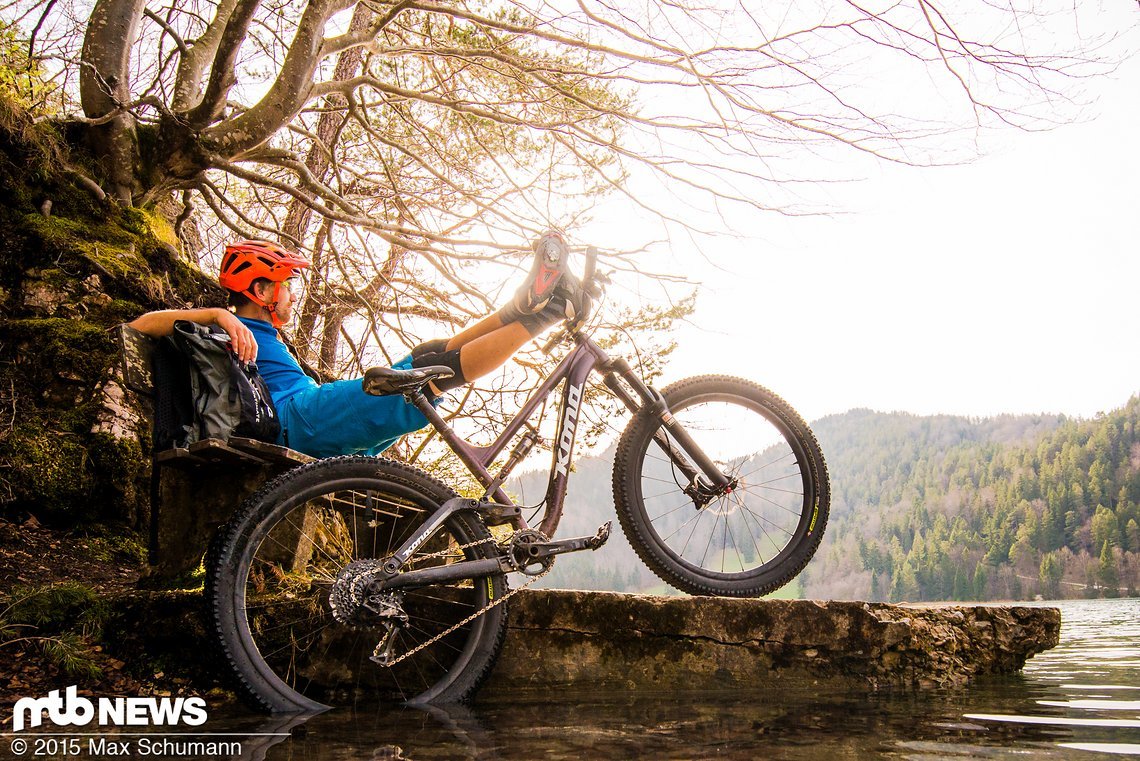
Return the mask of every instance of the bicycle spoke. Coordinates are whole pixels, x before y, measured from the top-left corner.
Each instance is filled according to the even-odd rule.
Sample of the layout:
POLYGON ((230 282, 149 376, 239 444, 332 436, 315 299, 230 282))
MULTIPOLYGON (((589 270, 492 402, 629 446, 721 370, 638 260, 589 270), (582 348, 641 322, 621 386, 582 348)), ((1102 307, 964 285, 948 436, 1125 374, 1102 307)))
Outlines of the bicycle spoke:
MULTIPOLYGON (((793 516, 798 520, 802 513, 802 510, 789 508, 773 500, 762 493, 753 492, 745 489, 746 493, 772 505, 777 508, 793 516)), ((802 500, 804 495, 801 493, 796 495, 802 500)))
POLYGON ((682 530, 691 523, 699 520, 703 514, 703 511, 698 511, 694 516, 679 526, 671 533, 661 539, 666 542, 682 530))
POLYGON ((747 515, 751 515, 757 526, 766 539, 772 547, 777 548, 777 554, 787 545, 787 541, 778 541, 770 534, 764 524, 766 522, 772 524, 772 528, 782 532, 789 538, 793 537, 794 533, 787 530, 769 520, 757 515, 751 511, 747 511, 747 515))
POLYGON ((677 507, 670 510, 669 511, 651 519, 651 523, 655 523, 677 512, 687 508, 696 510, 696 508, 690 500, 688 503, 683 503, 677 507))
POLYGON ((786 454, 774 460, 768 461, 759 467, 754 469, 742 475, 747 476, 759 472, 782 462, 790 457, 794 458, 795 454, 793 451, 789 450, 786 454))
POLYGON ((721 516, 716 515, 712 531, 709 532, 709 540, 707 544, 701 560, 700 565, 704 567, 707 558, 707 554, 712 542, 713 537, 715 534, 716 527, 721 516))
MULTIPOLYGON (((761 565, 765 565, 767 561, 764 560, 763 551, 756 539, 748 523, 746 516, 742 516, 742 524, 746 529, 753 544, 754 549, 756 550, 757 558, 761 561, 761 565)), ((738 502, 740 507, 743 507, 743 504, 738 502)))

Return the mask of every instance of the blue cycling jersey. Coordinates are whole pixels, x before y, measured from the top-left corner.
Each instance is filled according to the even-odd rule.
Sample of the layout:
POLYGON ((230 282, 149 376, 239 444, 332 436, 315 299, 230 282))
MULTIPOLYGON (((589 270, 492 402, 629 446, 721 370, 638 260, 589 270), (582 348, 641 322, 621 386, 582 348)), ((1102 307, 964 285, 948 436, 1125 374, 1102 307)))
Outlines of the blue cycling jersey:
POLYGON ((279 337, 277 330, 269 323, 261 320, 238 317, 241 322, 253 332, 258 348, 256 362, 260 374, 265 381, 275 405, 279 407, 289 398, 298 392, 317 386, 317 382, 305 374, 299 363, 279 337))

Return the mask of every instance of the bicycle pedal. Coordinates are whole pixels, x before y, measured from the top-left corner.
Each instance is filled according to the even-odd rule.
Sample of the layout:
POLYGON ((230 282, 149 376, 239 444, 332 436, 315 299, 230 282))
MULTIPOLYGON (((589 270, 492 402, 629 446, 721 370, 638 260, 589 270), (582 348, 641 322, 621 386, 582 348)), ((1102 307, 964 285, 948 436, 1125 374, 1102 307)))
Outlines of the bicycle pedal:
POLYGON ((608 521, 599 527, 594 537, 587 542, 590 549, 595 551, 601 547, 607 542, 611 532, 612 521, 608 521))

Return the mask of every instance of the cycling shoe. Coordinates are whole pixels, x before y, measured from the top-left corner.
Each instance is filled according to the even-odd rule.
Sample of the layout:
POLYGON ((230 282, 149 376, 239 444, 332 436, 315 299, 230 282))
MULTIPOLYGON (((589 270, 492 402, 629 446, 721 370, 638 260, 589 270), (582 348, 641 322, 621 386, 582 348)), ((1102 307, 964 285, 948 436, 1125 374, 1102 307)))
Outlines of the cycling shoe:
POLYGON ((513 305, 521 314, 531 314, 541 311, 552 299, 560 282, 565 278, 569 255, 569 250, 565 241, 559 233, 549 231, 538 238, 532 246, 534 258, 529 275, 514 297, 513 305))

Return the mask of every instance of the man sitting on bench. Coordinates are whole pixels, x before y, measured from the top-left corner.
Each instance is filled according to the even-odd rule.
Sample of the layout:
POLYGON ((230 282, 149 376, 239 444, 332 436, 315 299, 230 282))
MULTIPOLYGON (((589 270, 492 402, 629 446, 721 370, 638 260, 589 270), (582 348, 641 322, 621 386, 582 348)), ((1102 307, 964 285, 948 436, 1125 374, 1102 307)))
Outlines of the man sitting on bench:
MULTIPOLYGON (((175 321, 186 320, 205 325, 219 325, 229 336, 234 351, 242 361, 255 361, 273 399, 282 427, 280 444, 318 458, 355 453, 378 454, 404 435, 428 424, 422 413, 400 396, 376 396, 364 392, 361 378, 319 384, 306 374, 279 335, 277 330, 291 319, 294 305, 291 283, 299 270, 310 267, 310 262, 270 241, 243 240, 226 246, 218 281, 229 293, 229 309, 213 308, 151 311, 130 323, 131 327, 155 338, 172 334, 175 321)), ((566 271, 567 247, 560 234, 547 232, 534 245, 535 259, 527 280, 507 305, 450 338, 431 340, 417 346, 392 367, 402 369, 444 365, 455 374, 432 382, 430 390, 436 396, 498 368, 530 339, 581 309, 581 288, 573 275, 566 271)))

